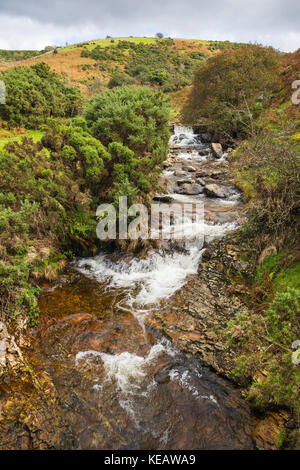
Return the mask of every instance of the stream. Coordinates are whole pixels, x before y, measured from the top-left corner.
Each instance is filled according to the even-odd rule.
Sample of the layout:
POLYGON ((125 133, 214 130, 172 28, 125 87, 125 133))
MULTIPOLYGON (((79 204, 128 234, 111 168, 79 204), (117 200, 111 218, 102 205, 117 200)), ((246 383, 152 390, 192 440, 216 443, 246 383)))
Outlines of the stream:
POLYGON ((161 176, 161 182, 167 189, 167 197, 178 204, 203 202, 205 219, 197 228, 199 235, 204 235, 204 245, 200 247, 196 244, 185 247, 164 241, 141 258, 122 253, 100 253, 95 257, 74 260, 55 285, 44 285, 40 298, 40 324, 35 335, 30 361, 35 370, 46 372, 54 384, 58 398, 58 411, 67 425, 72 437, 67 442, 63 432, 56 443, 60 448, 94 449, 253 449, 254 445, 251 437, 255 424, 248 407, 235 387, 228 381, 220 377, 194 357, 185 354, 173 345, 162 327, 160 332, 151 328, 148 318, 182 290, 187 280, 196 276, 205 247, 212 240, 220 237, 237 227, 242 200, 227 174, 226 154, 216 159, 209 146, 190 128, 176 126, 170 141, 170 153, 161 176), (222 190, 218 197, 204 187, 217 183, 222 190))

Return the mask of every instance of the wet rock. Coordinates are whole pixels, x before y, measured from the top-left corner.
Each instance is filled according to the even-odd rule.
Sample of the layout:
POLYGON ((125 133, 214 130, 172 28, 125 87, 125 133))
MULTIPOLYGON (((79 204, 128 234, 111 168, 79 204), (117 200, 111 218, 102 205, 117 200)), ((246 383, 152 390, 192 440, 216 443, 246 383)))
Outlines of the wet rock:
POLYGON ((173 198, 171 196, 167 195, 158 195, 154 196, 153 200, 156 201, 167 203, 171 203, 173 200, 173 198))
POLYGON ((201 141, 204 143, 211 143, 212 138, 211 134, 207 133, 203 133, 199 136, 201 137, 201 141))
POLYGON ((170 377, 169 372, 168 370, 161 370, 163 371, 159 371, 156 375, 155 373, 155 381, 160 384, 168 383, 170 381, 170 377))
POLYGON ((227 188, 219 186, 220 185, 214 184, 209 184, 204 187, 204 191, 209 197, 218 198, 225 198, 229 196, 229 192, 227 188))
POLYGON ((205 156, 210 154, 211 150, 208 146, 207 148, 199 149, 198 150, 198 154, 201 156, 205 156))
POLYGON ((212 143, 211 146, 213 153, 213 154, 215 157, 216 158, 221 158, 223 154, 223 152, 222 145, 219 143, 212 143))
POLYGON ((183 169, 185 171, 190 172, 194 172, 197 170, 192 166, 184 166, 183 169))
POLYGON ((186 171, 180 170, 176 170, 174 173, 175 176, 180 176, 178 177, 182 176, 186 176, 186 171))
POLYGON ((186 179, 181 179, 176 181, 177 185, 180 186, 184 184, 191 184, 191 180, 188 178, 184 178, 186 179))
POLYGON ((202 193, 203 192, 203 188, 201 185, 197 184, 183 184, 180 188, 178 192, 181 194, 190 195, 197 195, 202 193))

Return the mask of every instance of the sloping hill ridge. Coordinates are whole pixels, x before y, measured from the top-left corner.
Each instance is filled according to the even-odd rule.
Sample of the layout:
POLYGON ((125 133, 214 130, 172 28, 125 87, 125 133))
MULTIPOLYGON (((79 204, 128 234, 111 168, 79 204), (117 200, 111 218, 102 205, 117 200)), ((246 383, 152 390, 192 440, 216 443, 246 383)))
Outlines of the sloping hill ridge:
POLYGON ((52 69, 61 75, 69 82, 80 88, 82 92, 90 97, 107 85, 111 88, 120 84, 148 84, 162 88, 164 92, 170 93, 180 91, 191 83, 195 68, 213 54, 223 50, 242 46, 242 44, 228 41, 210 41, 186 39, 172 39, 144 38, 131 37, 127 38, 111 38, 84 42, 49 51, 7 51, 6 57, 10 57, 10 62, 2 63, 0 54, 0 70, 4 70, 9 67, 16 66, 29 66, 41 61, 46 62, 52 69), (29 57, 30 52, 36 56, 20 60, 13 60, 15 56, 17 58, 29 57), (20 52, 19 56, 13 53, 16 52, 20 52))

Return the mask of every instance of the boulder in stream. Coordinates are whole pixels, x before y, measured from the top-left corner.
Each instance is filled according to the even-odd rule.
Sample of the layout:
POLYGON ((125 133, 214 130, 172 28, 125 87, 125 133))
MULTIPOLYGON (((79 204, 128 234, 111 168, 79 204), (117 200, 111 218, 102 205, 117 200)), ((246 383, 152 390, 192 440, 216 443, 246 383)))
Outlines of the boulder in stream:
POLYGON ((211 146, 213 153, 213 155, 217 158, 221 158, 223 154, 223 152, 222 145, 219 143, 212 143, 211 146))
POLYGON ((175 170, 174 175, 177 176, 186 176, 186 171, 180 170, 175 170))
POLYGON ((180 194, 189 195, 197 195, 202 193, 203 192, 203 188, 201 185, 197 184, 188 184, 186 183, 182 185, 178 191, 180 194))
POLYGON ((185 171, 190 172, 194 172, 197 170, 192 166, 184 166, 183 169, 185 171))
POLYGON ((223 187, 213 183, 214 184, 209 184, 204 187, 204 191, 209 197, 218 198, 225 198, 229 196, 229 192, 228 188, 227 188, 223 186, 223 187))

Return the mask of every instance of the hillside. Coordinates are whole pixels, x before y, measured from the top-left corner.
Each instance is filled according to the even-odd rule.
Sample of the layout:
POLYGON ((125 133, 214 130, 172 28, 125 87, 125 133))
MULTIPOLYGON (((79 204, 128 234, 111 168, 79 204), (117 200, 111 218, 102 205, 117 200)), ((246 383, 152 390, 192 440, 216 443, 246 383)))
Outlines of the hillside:
MULTIPOLYGON (((16 60, 0 65, 0 71, 13 66, 28 66, 42 61, 47 63, 53 71, 57 72, 68 82, 80 88, 83 93, 90 97, 106 86, 113 87, 120 84, 148 84, 162 88, 164 92, 175 92, 182 89, 191 83, 195 68, 209 57, 222 50, 239 47, 241 44, 224 41, 212 41, 181 39, 138 38, 131 37, 115 39, 111 38, 85 42, 57 49, 52 52, 36 52, 37 57, 29 58, 25 60, 16 60)), ((6 54, 12 59, 13 54, 6 54)))

